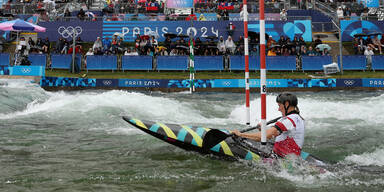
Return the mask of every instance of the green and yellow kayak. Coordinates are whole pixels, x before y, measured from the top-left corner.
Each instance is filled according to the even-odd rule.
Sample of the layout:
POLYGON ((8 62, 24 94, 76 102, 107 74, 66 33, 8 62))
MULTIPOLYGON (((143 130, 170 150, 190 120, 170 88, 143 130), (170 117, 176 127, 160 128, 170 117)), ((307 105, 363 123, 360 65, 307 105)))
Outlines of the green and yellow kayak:
MULTIPOLYGON (((209 128, 198 126, 191 126, 172 124, 165 124, 160 122, 144 121, 134 118, 123 116, 123 119, 135 127, 161 140, 186 150, 195 151, 204 154, 212 154, 219 157, 232 160, 238 160, 242 159, 247 160, 260 160, 264 158, 271 158, 272 150, 272 145, 267 146, 263 146, 259 143, 251 140, 234 137, 229 137, 215 146, 208 150, 203 149, 202 145, 203 139, 209 128)), ((306 152, 302 152, 301 157, 305 160, 316 165, 326 165, 322 161, 306 152)), ((222 129, 223 132, 228 132, 228 130, 222 129)))

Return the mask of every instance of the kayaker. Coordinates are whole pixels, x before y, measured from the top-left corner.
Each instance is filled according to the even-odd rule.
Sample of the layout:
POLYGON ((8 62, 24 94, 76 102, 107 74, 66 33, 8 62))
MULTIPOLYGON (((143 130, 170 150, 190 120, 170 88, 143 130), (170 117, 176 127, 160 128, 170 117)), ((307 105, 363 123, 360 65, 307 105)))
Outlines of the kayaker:
MULTIPOLYGON (((300 155, 304 140, 305 125, 304 120, 300 115, 299 109, 297 105, 298 101, 297 97, 293 94, 289 93, 282 93, 277 96, 276 101, 278 104, 278 109, 282 114, 282 118, 277 121, 274 125, 266 130, 266 135, 267 139, 275 138, 275 144, 274 142, 273 152, 280 157, 284 157, 289 154, 293 154, 300 155)), ((253 133, 241 133, 237 129, 232 132, 237 136, 259 141, 261 140, 261 132, 253 133)))

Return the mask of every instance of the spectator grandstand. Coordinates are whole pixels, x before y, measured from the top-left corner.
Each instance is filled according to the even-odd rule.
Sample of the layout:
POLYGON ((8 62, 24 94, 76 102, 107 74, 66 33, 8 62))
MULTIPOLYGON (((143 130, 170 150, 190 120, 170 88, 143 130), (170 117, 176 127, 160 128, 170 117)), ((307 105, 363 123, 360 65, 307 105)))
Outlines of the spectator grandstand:
MULTIPOLYGON (((208 21, 225 23, 225 36, 214 32, 212 36, 198 36, 194 38, 194 53, 197 59, 197 68, 204 70, 237 70, 241 64, 234 64, 244 53, 244 43, 240 12, 243 6, 240 0, 196 0, 192 7, 184 8, 177 8, 167 5, 167 0, 91 0, 69 1, 38 0, 10 0, 3 3, 0 11, 0 15, 3 21, 20 18, 36 23, 47 23, 56 21, 65 22, 100 22, 98 23, 141 21, 187 21, 194 25, 198 22, 208 21), (207 62, 215 60, 214 64, 207 62), (210 58, 204 60, 200 57, 210 58), (203 66, 214 66, 209 68, 203 66)), ((319 70, 317 64, 307 66, 308 62, 315 63, 325 57, 334 61, 338 59, 338 42, 340 38, 336 32, 341 26, 341 20, 350 21, 373 21, 378 22, 383 20, 384 15, 381 7, 369 7, 361 1, 291 1, 285 1, 271 0, 266 2, 267 21, 274 21, 282 23, 294 23, 294 27, 304 31, 303 25, 294 22, 304 20, 310 20, 311 31, 309 40, 297 35, 277 35, 272 32, 267 36, 267 53, 270 59, 272 70, 319 70), (281 57, 289 57, 291 62, 288 68, 278 66, 281 57), (324 38, 320 32, 328 34, 324 38), (328 36, 334 37, 331 41, 328 36)), ((176 62, 182 61, 183 67, 177 65, 176 70, 184 69, 185 60, 189 54, 190 41, 189 36, 182 33, 140 34, 132 41, 125 39, 123 34, 115 34, 108 35, 102 34, 100 39, 82 40, 80 36, 76 38, 74 50, 72 37, 52 39, 47 37, 33 36, 28 41, 31 58, 37 58, 36 54, 45 54, 47 66, 56 67, 52 62, 68 60, 68 58, 62 59, 57 55, 74 53, 83 55, 83 59, 78 60, 87 68, 98 70, 103 69, 101 59, 105 57, 110 58, 107 69, 118 70, 167 70, 164 60, 172 56, 179 56, 172 59, 176 62), (144 56, 146 65, 142 68, 131 61, 134 55, 144 56), (86 59, 86 53, 91 47, 92 54, 86 59), (97 61, 97 65, 92 63, 97 61)), ((370 47, 375 55, 381 55, 384 41, 381 37, 381 29, 377 27, 376 31, 366 31, 359 36, 351 31, 346 31, 353 39, 344 39, 343 55, 359 55, 359 62, 365 50, 370 47)), ((250 56, 259 56, 259 35, 250 33, 249 42, 250 56)), ((258 21, 258 1, 253 0, 248 2, 249 21, 258 21)), ((12 47, 10 42, 15 40, 15 35, 11 33, 0 39, 2 51, 7 49, 2 46, 12 47)), ((354 61, 349 58, 343 61, 354 61)), ((362 66, 355 63, 353 66, 362 66)), ((13 57, 11 52, 11 61, 13 57)))

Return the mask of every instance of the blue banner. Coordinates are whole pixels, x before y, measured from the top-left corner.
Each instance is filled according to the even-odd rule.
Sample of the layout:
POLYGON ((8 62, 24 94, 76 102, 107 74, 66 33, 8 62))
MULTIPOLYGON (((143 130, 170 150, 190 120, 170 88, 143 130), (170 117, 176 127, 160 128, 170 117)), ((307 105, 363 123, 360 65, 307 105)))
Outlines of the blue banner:
MULTIPOLYGON (((341 24, 342 41, 352 41, 354 37, 355 34, 364 33, 364 34, 377 33, 383 33, 384 31, 384 21, 370 21, 350 20, 341 20, 341 24)), ((379 37, 380 38, 381 34, 379 37)))
POLYGON ((363 86, 366 87, 384 87, 384 79, 362 79, 363 83, 363 86))
POLYGON ((8 66, 0 66, 0 75, 10 75, 8 66))
POLYGON ((102 35, 102 21, 82 21, 78 20, 80 21, 72 21, 68 22, 66 21, 44 22, 39 22, 39 25, 46 28, 46 32, 44 33, 37 33, 39 37, 44 39, 48 37, 50 41, 56 41, 60 38, 69 39, 67 40, 72 40, 73 32, 74 31, 76 31, 79 37, 84 41, 90 42, 94 42, 95 41, 97 37, 101 37, 102 35))
POLYGON ((118 87, 119 83, 119 79, 96 79, 96 87, 118 87))
POLYGON ((119 79, 118 86, 121 87, 142 87, 159 88, 167 88, 167 87, 169 80, 155 79, 119 79))
POLYGON ((45 67, 41 66, 14 66, 12 67, 8 67, 10 76, 11 75, 18 76, 45 76, 45 67))
POLYGON ((336 87, 336 79, 287 79, 288 83, 288 87, 306 88, 317 87, 323 88, 330 87, 336 87))
MULTIPOLYGON (((213 80, 212 88, 245 88, 245 80, 243 79, 217 79, 213 80)), ((286 87, 288 86, 287 81, 286 79, 267 79, 266 83, 267 87, 286 87)), ((260 80, 258 79, 250 79, 250 83, 249 83, 251 88, 259 88, 260 86, 260 80)))
POLYGON ((167 0, 166 3, 166 7, 169 8, 193 8, 193 0, 167 0))
MULTIPOLYGON (((190 83, 192 82, 188 79, 183 79, 185 80, 169 80, 168 84, 168 88, 190 88, 190 83)), ((197 79, 193 81, 195 88, 213 88, 212 85, 212 81, 214 80, 202 79, 197 79)))
POLYGON ((360 2, 364 2, 362 3, 367 7, 379 7, 379 0, 357 0, 360 5, 360 2))
POLYGON ((57 77, 42 77, 40 80, 40 86, 43 87, 96 87, 96 79, 80 78, 75 78, 57 77))
MULTIPOLYGON (((289 37, 292 41, 295 36, 299 37, 303 37, 304 41, 312 41, 312 28, 311 21, 309 20, 295 20, 297 21, 290 22, 272 21, 266 22, 265 26, 265 30, 266 34, 271 35, 274 40, 278 41, 280 38, 280 36, 285 36, 289 37)), ((248 25, 249 31, 253 31, 259 33, 260 31, 260 27, 258 22, 250 22, 252 23, 248 25)))
MULTIPOLYGON (((132 42, 136 39, 137 35, 148 35, 152 33, 156 33, 159 34, 158 42, 165 41, 164 33, 185 34, 191 33, 196 37, 202 38, 203 41, 207 37, 213 36, 218 37, 222 36, 226 40, 228 36, 228 30, 227 28, 230 21, 215 21, 193 22, 193 27, 190 22, 180 21, 175 21, 171 22, 167 21, 104 21, 103 23, 102 32, 103 38, 107 37, 111 37, 114 33, 118 32, 124 35, 124 41, 132 42)), ((281 35, 287 36, 293 39, 294 36, 303 37, 305 41, 312 41, 311 21, 307 20, 303 20, 299 21, 289 22, 277 21, 266 21, 266 33, 271 36, 277 41, 281 35)), ((232 21, 233 24, 237 29, 233 35, 233 39, 237 41, 239 37, 243 35, 243 22, 237 21, 232 21)), ((258 22, 250 22, 249 27, 250 31, 259 32, 259 27, 258 22)))
POLYGON ((362 79, 337 79, 336 82, 336 87, 361 87, 363 86, 362 79))

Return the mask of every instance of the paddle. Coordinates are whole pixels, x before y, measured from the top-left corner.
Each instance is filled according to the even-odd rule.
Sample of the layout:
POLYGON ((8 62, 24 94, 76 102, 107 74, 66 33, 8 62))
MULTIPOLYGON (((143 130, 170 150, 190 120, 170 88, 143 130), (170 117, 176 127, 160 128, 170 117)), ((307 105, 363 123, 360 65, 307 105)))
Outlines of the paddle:
MULTIPOLYGON (((202 147, 204 150, 208 150, 227 138, 233 136, 234 134, 232 133, 228 134, 218 129, 210 129, 205 135, 203 139, 202 147)), ((250 131, 256 129, 260 128, 260 125, 256 125, 258 126, 248 128, 240 131, 242 133, 250 131)), ((279 118, 276 118, 267 122, 267 126, 268 125, 275 122, 281 118, 282 117, 277 117, 279 118)))

